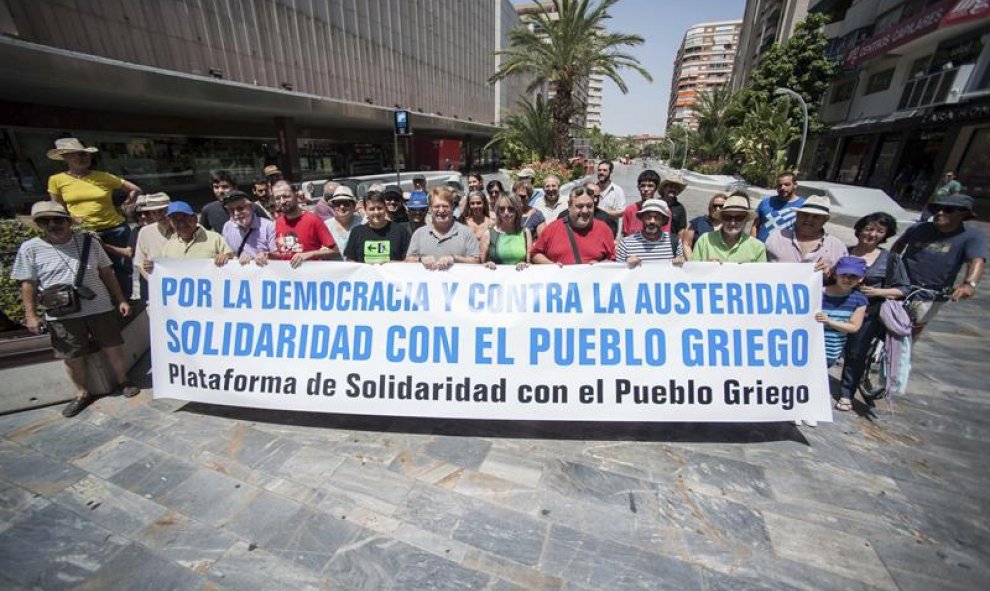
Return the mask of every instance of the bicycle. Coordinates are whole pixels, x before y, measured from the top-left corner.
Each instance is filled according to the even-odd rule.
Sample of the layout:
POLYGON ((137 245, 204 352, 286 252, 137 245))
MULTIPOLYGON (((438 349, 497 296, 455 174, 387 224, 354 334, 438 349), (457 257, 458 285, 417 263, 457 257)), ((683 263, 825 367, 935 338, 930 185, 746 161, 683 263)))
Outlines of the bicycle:
MULTIPOLYGON (((873 402, 887 397, 887 387, 889 372, 889 361, 886 348, 886 330, 880 329, 871 341, 867 349, 868 353, 863 375, 859 386, 859 390, 865 401, 872 406, 873 402)), ((903 299, 903 304, 906 308, 912 301, 944 302, 949 301, 952 291, 952 286, 936 290, 917 286, 911 286, 911 292, 903 299)))

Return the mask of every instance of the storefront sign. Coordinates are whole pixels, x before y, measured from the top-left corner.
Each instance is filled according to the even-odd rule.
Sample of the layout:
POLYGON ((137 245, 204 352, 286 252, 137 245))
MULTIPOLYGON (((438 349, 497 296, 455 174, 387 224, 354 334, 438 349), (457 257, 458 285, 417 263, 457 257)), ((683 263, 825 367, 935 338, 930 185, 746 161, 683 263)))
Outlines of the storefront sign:
POLYGON ((926 115, 922 121, 926 124, 941 124, 979 120, 990 120, 990 102, 985 102, 978 104, 968 104, 932 112, 926 115))
POLYGON ((156 260, 150 308, 155 396, 227 405, 347 414, 521 420, 746 422, 800 419, 832 420, 822 326, 813 317, 820 308, 821 276, 808 264, 687 264, 683 268, 655 264, 633 269, 617 264, 558 268, 554 265, 489 270, 479 265, 457 265, 447 272, 429 272, 420 264, 361 265, 349 263, 306 263, 296 270, 276 261, 263 268, 232 263, 218 269, 209 261, 156 260))
POLYGON ((939 27, 943 27, 984 18, 990 16, 990 0, 960 0, 942 19, 939 27))
POLYGON ((896 47, 905 44, 926 34, 938 28, 941 20, 950 10, 955 5, 957 0, 946 0, 887 28, 851 50, 846 57, 844 65, 850 67, 882 55, 896 47))

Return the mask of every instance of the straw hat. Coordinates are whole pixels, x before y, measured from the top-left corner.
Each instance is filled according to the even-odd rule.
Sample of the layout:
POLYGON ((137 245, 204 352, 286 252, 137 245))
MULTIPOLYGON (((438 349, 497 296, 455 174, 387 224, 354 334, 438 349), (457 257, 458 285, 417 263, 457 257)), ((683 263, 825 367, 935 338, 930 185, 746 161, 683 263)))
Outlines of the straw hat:
POLYGON ((723 213, 728 212, 736 213, 741 212, 746 213, 747 217, 746 221, 752 221, 755 217, 755 212, 751 209, 748 197, 740 195, 732 195, 727 198, 722 208, 714 210, 712 217, 716 220, 721 221, 721 217, 723 213))
POLYGON ((658 191, 666 185, 677 185, 683 188, 687 188, 687 184, 684 180, 681 174, 677 173, 671 173, 664 176, 659 184, 658 191))
POLYGON ((41 218, 50 217, 56 217, 65 218, 71 220, 71 217, 63 205, 49 200, 36 202, 31 209, 31 218, 36 221, 41 218))
POLYGON ((92 154, 98 152, 97 147, 86 147, 78 138, 60 138, 55 141, 55 148, 48 151, 46 154, 49 159, 63 161, 63 155, 69 153, 76 153, 83 152, 92 154))
POLYGON ((830 201, 827 197, 815 195, 807 198, 802 206, 798 207, 795 211, 797 213, 802 213, 825 216, 830 216, 830 201))
POLYGON ((660 199, 648 199, 640 206, 639 210, 636 214, 637 217, 642 218, 646 213, 653 212, 659 213, 667 219, 671 218, 669 207, 666 202, 660 199))
POLYGON ((153 211, 167 208, 171 201, 169 196, 163 192, 162 192, 140 196, 144 198, 144 202, 137 205, 137 211, 153 211))

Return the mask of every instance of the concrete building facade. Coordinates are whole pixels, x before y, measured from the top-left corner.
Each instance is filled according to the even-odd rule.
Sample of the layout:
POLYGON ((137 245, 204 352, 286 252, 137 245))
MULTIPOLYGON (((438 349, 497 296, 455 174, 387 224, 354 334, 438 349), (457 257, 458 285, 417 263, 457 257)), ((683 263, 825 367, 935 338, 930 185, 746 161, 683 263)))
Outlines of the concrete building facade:
POLYGON ((402 143, 399 165, 408 169, 438 166, 436 162, 416 162, 416 155, 431 152, 419 143, 456 142, 460 150, 455 166, 467 166, 492 157, 480 149, 497 130, 501 118, 524 90, 522 81, 513 79, 490 86, 487 80, 497 67, 494 52, 505 46, 508 30, 521 24, 509 0, 396 2, 388 0, 321 0, 307 3, 278 0, 164 0, 153 2, 26 0, 0 0, 0 134, 0 192, 36 192, 57 165, 45 159, 44 152, 59 135, 73 134, 101 149, 99 166, 135 178, 145 189, 179 191, 205 186, 210 169, 229 168, 248 178, 268 163, 277 163, 295 179, 361 174, 393 168, 392 116, 397 108, 410 111, 414 137, 402 143))
MULTIPOLYGON (((763 54, 775 43, 782 43, 792 36, 795 26, 804 19, 808 12, 809 0, 747 0, 743 18, 744 25, 740 31, 739 46, 733 70, 732 89, 737 90, 747 85, 751 73, 758 65, 763 54)), ((867 3, 873 0, 863 0, 867 3)))
POLYGON ((862 2, 818 0, 810 9, 828 13, 831 22, 825 32, 830 41, 829 53, 843 68, 823 100, 821 114, 830 131, 809 143, 803 168, 811 177, 880 188, 906 202, 927 200, 943 172, 952 169, 969 194, 990 199, 990 5, 975 0, 883 0, 862 2))
POLYGON ((687 30, 675 58, 668 107, 667 127, 678 125, 697 130, 697 120, 691 108, 699 97, 711 89, 731 84, 734 63, 742 24, 740 20, 696 24, 687 30))

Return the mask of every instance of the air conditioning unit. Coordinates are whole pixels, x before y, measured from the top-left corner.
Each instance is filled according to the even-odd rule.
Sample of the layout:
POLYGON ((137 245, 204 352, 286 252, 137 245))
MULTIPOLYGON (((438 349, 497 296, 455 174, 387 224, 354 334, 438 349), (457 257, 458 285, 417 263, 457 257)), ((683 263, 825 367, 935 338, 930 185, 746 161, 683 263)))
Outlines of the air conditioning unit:
POLYGON ((975 66, 974 64, 964 64, 959 67, 945 100, 945 103, 958 103, 961 97, 969 83, 971 77, 975 66))

